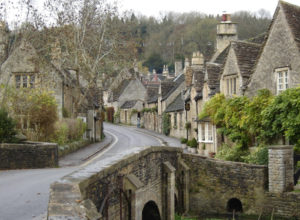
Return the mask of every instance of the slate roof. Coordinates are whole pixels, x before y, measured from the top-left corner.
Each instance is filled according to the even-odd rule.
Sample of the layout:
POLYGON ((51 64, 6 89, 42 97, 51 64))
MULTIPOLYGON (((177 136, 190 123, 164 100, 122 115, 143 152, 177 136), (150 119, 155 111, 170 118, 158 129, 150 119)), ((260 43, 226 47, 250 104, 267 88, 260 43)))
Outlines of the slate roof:
POLYGON ((299 50, 300 50, 300 6, 298 6, 282 1, 280 1, 280 3, 286 16, 287 22, 294 36, 294 39, 297 45, 299 50))
POLYGON ((223 64, 224 64, 228 54, 230 46, 229 46, 225 48, 216 58, 214 62, 214 63, 223 64))
POLYGON ((209 89, 210 87, 211 92, 209 95, 211 96, 219 92, 220 90, 220 81, 221 69, 222 71, 221 65, 220 65, 213 63, 207 63, 206 69, 207 73, 207 82, 209 89))
POLYGON ((159 86, 158 84, 154 85, 149 85, 147 88, 147 103, 153 103, 157 102, 158 98, 159 86))
POLYGON ((165 111, 165 112, 169 112, 182 111, 184 110, 184 102, 181 96, 181 94, 179 94, 169 106, 168 104, 168 106, 165 111))
POLYGON ((181 84, 182 83, 184 82, 185 78, 184 74, 179 74, 174 80, 170 81, 166 81, 161 83, 162 101, 168 98, 181 84))
POLYGON ((252 38, 247 39, 246 41, 250 43, 255 43, 260 44, 264 43, 264 42, 266 38, 267 33, 265 32, 263 33, 262 33, 252 38))
POLYGON ((260 51, 262 45, 253 43, 238 41, 234 41, 230 43, 235 53, 240 71, 241 74, 243 78, 249 78, 253 71, 252 71, 254 67, 260 51))
POLYGON ((131 100, 129 101, 125 101, 121 107, 119 108, 124 109, 129 109, 134 107, 137 102, 137 100, 131 100))
POLYGON ((131 80, 123 80, 121 84, 116 88, 112 90, 110 95, 109 100, 111 102, 118 101, 118 100, 120 96, 128 85, 129 85, 130 81, 131 80))

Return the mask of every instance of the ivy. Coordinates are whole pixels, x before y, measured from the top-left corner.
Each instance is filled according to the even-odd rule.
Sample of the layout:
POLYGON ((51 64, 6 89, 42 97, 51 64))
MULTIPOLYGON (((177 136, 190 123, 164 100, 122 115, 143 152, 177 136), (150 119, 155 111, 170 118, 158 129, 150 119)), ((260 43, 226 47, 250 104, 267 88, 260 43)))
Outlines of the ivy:
POLYGON ((283 92, 274 99, 262 113, 262 119, 263 128, 261 136, 269 142, 271 142, 279 137, 284 137, 289 140, 290 144, 295 144, 299 149, 300 145, 300 87, 296 88, 292 88, 287 90, 283 92))
POLYGON ((157 106, 150 108, 143 108, 141 112, 143 113, 147 112, 151 112, 152 113, 157 112, 157 106))
POLYGON ((235 97, 227 99, 225 97, 223 94, 218 94, 216 95, 206 103, 203 110, 199 116, 200 119, 209 116, 213 123, 217 125, 219 132, 228 137, 231 141, 235 143, 237 149, 247 150, 249 146, 254 145, 253 141, 259 142, 263 142, 266 140, 261 135, 264 129, 263 124, 263 117, 262 113, 272 102, 274 98, 268 90, 260 90, 257 96, 250 98, 243 96, 235 97))
POLYGON ((162 119, 163 127, 163 132, 165 135, 169 135, 170 133, 171 123, 171 119, 170 114, 166 113, 163 113, 162 119))

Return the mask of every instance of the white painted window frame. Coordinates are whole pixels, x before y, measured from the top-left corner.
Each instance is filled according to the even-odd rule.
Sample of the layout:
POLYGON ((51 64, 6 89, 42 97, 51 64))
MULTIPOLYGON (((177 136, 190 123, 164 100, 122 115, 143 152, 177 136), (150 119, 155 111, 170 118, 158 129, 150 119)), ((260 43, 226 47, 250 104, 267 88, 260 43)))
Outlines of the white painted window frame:
POLYGON ((203 122, 205 123, 200 123, 198 127, 199 129, 199 134, 198 132, 199 138, 198 136, 198 141, 202 143, 213 143, 213 126, 212 124, 208 122, 203 122), (204 126, 204 131, 203 129, 204 126))
POLYGON ((276 91, 277 95, 289 88, 289 82, 290 68, 288 67, 282 67, 284 68, 279 68, 275 69, 276 79, 276 91))

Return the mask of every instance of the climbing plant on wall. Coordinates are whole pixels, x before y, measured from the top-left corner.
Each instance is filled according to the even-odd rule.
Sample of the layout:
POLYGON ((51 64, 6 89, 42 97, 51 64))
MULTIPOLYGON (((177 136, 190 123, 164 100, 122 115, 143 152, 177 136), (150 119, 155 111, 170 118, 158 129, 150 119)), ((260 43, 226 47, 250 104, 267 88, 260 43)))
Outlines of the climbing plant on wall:
POLYGON ((171 123, 171 119, 170 114, 166 113, 163 113, 162 122, 163 126, 162 130, 163 128, 163 132, 165 135, 169 135, 170 133, 171 123))

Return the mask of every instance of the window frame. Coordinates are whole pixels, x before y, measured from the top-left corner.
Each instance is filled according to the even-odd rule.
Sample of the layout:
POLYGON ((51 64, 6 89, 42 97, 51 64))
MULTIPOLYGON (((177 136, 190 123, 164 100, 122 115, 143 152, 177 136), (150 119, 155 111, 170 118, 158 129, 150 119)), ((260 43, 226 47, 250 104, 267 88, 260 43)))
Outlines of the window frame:
POLYGON ((20 88, 35 88, 36 86, 37 80, 36 73, 34 72, 15 72, 14 74, 13 72, 14 77, 14 81, 15 87, 19 89, 20 88))
POLYGON ((289 88, 289 84, 290 68, 288 67, 282 67, 280 68, 276 68, 274 72, 275 72, 276 82, 276 94, 278 95, 282 92, 288 89, 289 88), (281 78, 280 75, 280 74, 282 74, 281 78), (279 87, 282 86, 282 88, 279 87))
POLYGON ((214 143, 214 139, 213 124, 212 124, 209 122, 200 122, 199 127, 198 125, 199 129, 198 138, 198 142, 205 143, 214 143))

